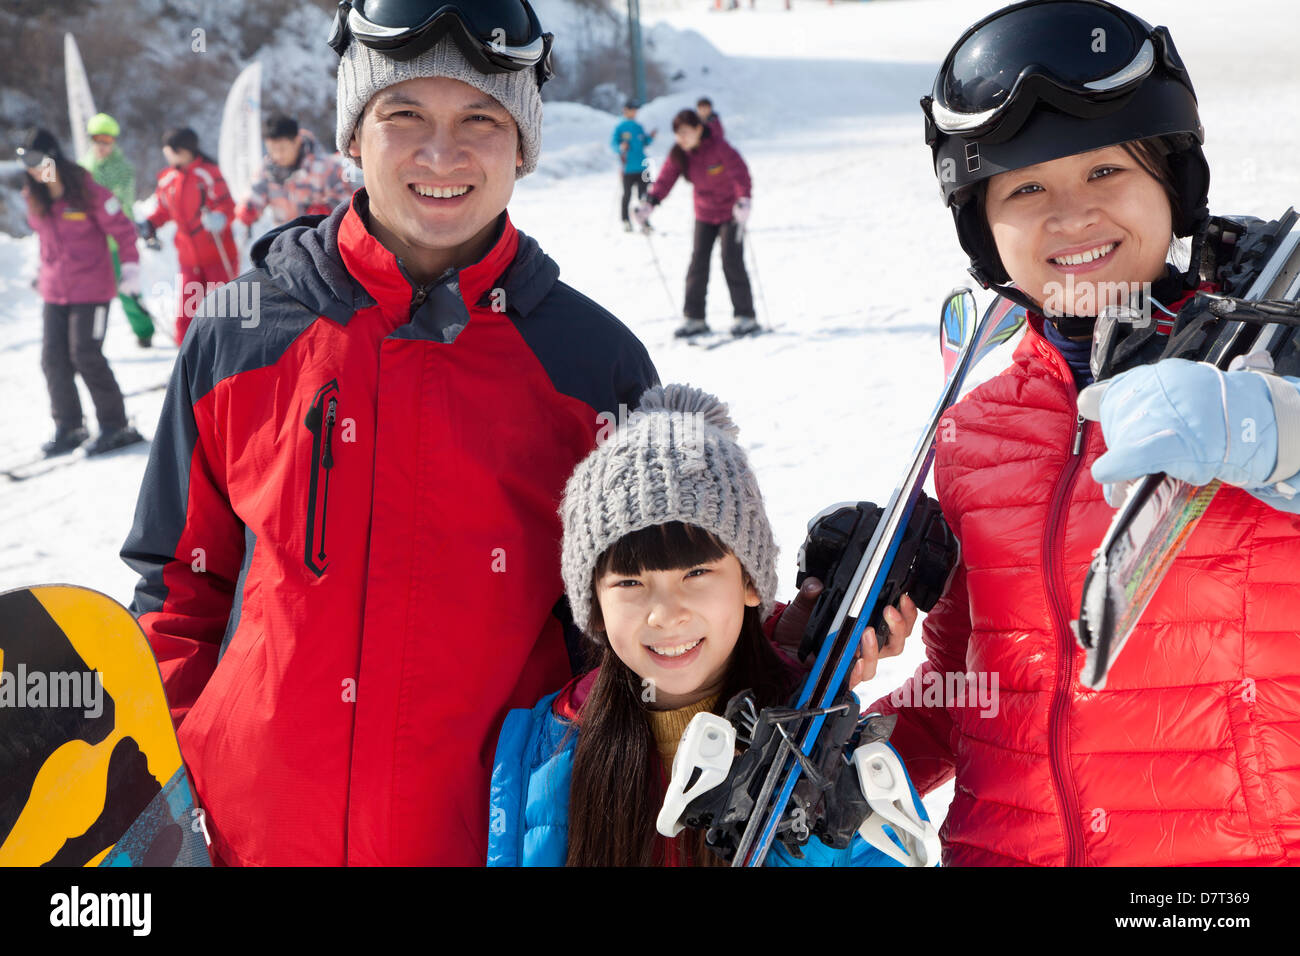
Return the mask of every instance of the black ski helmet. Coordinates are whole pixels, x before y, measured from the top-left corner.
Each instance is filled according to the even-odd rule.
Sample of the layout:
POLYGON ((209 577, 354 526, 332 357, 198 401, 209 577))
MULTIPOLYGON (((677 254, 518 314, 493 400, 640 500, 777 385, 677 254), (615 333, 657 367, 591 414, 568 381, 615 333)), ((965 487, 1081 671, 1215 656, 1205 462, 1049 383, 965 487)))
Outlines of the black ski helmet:
POLYGON ((1208 218, 1209 169, 1201 147, 1204 139, 1193 86, 1166 27, 1155 27, 1105 0, 1025 0, 992 13, 966 30, 944 59, 930 95, 922 98, 926 136, 945 203, 952 208, 959 240, 971 259, 970 273, 986 288, 1010 282, 976 199, 976 186, 999 173, 1121 143, 1156 137, 1163 143, 1178 199, 1172 221, 1176 236, 1193 235, 1208 218))

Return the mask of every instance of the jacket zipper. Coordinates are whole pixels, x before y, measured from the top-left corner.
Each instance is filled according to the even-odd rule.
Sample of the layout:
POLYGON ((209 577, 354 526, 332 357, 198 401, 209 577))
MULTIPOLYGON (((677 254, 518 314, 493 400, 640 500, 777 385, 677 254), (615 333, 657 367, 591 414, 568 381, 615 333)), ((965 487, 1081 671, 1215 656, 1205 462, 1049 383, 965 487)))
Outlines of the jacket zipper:
POLYGON ((318 558, 323 562, 326 556, 326 522, 328 515, 328 501, 330 486, 330 478, 334 465, 334 459, 332 455, 332 435, 335 425, 338 402, 337 397, 332 396, 329 401, 328 410, 326 416, 326 431, 324 443, 324 449, 321 459, 321 466, 325 472, 324 492, 322 502, 321 529, 318 558))
POLYGON ((304 425, 313 436, 306 517, 304 563, 318 578, 327 570, 326 529, 330 480, 335 461, 332 451, 332 435, 337 419, 339 401, 337 380, 332 380, 318 391, 304 421, 304 425), (315 533, 319 523, 319 536, 315 533))
POLYGON ((1045 558, 1044 577, 1057 645, 1058 664, 1049 720, 1049 759, 1053 782, 1064 817, 1067 866, 1082 866, 1084 855, 1083 833, 1073 780, 1067 765, 1068 729, 1067 720, 1072 688, 1072 675, 1075 645, 1068 625, 1069 619, 1064 597, 1068 592, 1063 569, 1063 541, 1069 501, 1083 460, 1082 455, 1089 423, 1079 414, 1070 456, 1057 481, 1044 533, 1043 548, 1045 558))

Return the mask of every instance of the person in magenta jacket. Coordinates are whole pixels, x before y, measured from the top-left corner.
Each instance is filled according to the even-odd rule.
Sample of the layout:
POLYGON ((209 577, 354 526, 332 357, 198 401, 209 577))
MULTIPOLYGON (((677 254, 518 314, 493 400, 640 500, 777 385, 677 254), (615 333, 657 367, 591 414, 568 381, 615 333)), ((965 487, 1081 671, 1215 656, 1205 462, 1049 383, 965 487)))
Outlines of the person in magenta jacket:
POLYGON ((676 141, 644 203, 638 205, 635 213, 638 223, 647 224, 652 209, 666 198, 680 175, 694 185, 695 228, 692 258, 687 271, 683 325, 674 334, 684 338, 710 332, 705 315, 706 295, 713 244, 721 236, 723 271, 731 297, 735 320, 731 329, 732 335, 746 335, 758 331, 749 279, 743 260, 743 229, 750 212, 752 186, 748 168, 739 153, 690 110, 683 110, 673 118, 673 130, 676 141))
POLYGON ((102 350, 110 301, 119 293, 107 240, 114 237, 120 249, 122 271, 120 289, 129 295, 140 293, 139 257, 135 245, 135 229, 112 192, 95 182, 89 173, 65 156, 54 136, 43 128, 30 129, 18 151, 28 176, 23 192, 28 204, 27 221, 40 240, 40 266, 37 288, 44 302, 42 361, 56 427, 55 436, 41 447, 46 456, 69 453, 89 440, 74 375, 81 374, 96 409, 100 433, 87 449, 87 454, 97 454, 143 440, 127 420, 122 394, 102 350))

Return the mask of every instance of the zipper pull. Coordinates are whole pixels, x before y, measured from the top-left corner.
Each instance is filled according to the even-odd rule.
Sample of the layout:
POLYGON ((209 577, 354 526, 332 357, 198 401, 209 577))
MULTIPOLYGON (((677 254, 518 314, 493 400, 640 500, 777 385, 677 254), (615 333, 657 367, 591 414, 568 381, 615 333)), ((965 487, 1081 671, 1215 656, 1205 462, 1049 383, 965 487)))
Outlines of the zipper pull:
POLYGON ((321 463, 324 468, 329 469, 334 466, 331 441, 333 428, 336 420, 337 399, 331 397, 326 418, 326 433, 324 450, 321 463))
POLYGON ((1083 431, 1085 424, 1085 420, 1081 413, 1077 417, 1077 422, 1072 451, 1072 456, 1079 456, 1082 447, 1083 431))

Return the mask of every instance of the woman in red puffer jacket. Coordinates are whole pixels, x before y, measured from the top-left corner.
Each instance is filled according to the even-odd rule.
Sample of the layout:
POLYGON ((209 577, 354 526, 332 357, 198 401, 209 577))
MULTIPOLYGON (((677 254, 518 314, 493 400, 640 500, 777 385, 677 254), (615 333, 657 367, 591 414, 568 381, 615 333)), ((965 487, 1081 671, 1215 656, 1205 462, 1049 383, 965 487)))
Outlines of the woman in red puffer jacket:
POLYGON ((949 55, 924 106, 937 175, 978 279, 1030 307, 1028 330, 1009 368, 953 407, 934 461, 937 495, 963 554, 946 592, 923 625, 928 658, 909 683, 875 705, 900 717, 892 740, 922 793, 956 775, 955 795, 942 831, 945 865, 1199 865, 1300 863, 1300 519, 1300 416, 1300 380, 1249 371, 1220 372, 1180 358, 1145 364, 1114 377, 1099 407, 1104 429, 1080 414, 1079 390, 1091 381, 1087 355, 1098 307, 1140 289, 1138 303, 1155 311, 1159 338, 1199 283, 1165 263, 1171 239, 1205 229, 1208 180, 1195 97, 1169 35, 1106 3, 1044 0, 1002 10, 968 30, 949 55), (1073 631, 1086 570, 1113 515, 1101 485, 1162 470, 1200 485, 1217 476, 1226 482, 1178 555, 1100 691, 1080 684, 1084 656, 1073 631), (1234 437, 1245 406, 1258 410, 1260 439, 1249 446, 1234 437), (1108 37, 1105 51, 1089 43, 1098 28, 1108 37))

